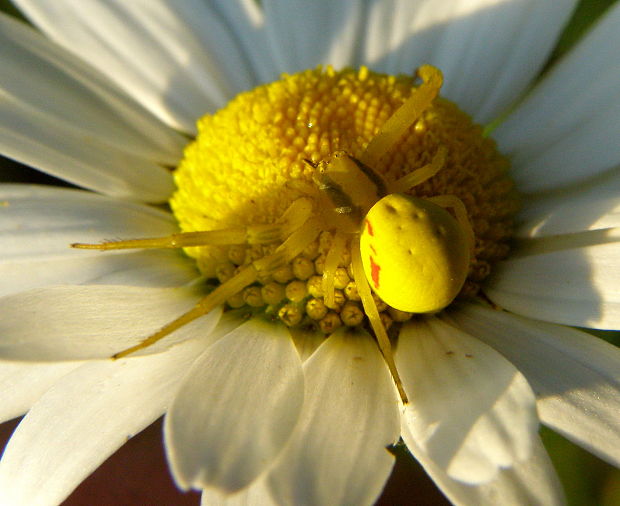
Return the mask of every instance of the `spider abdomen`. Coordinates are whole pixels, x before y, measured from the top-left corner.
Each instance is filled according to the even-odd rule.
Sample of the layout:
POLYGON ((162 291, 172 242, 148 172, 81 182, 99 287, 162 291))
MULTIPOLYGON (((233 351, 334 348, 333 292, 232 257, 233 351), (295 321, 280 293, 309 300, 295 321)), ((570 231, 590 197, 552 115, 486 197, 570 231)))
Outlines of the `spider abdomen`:
POLYGON ((466 234, 455 218, 443 208, 427 200, 400 193, 393 193, 379 200, 370 210, 363 221, 360 240, 360 248, 365 274, 374 291, 388 304, 399 310, 417 313, 435 312, 444 308, 457 296, 463 285, 467 276, 470 258, 469 248, 466 234))

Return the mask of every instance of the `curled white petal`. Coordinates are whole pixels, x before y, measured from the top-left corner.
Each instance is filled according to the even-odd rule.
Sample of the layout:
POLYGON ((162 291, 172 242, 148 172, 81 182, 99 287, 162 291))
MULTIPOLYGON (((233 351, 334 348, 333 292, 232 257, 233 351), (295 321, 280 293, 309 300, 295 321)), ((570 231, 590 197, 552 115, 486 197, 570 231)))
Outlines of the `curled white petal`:
POLYGON ((170 403, 187 368, 209 341, 209 334, 207 328, 202 339, 188 341, 163 354, 113 361, 109 360, 85 364, 62 378, 35 404, 17 428, 7 446, 0 464, 0 504, 41 506, 59 503, 109 456, 130 438, 158 418, 170 403))
POLYGON ((262 477, 253 482, 250 486, 237 493, 231 494, 226 494, 214 489, 206 489, 202 491, 201 498, 201 506, 279 506, 274 501, 267 486, 266 479, 262 477))
POLYGON ((0 423, 14 418, 23 414, 59 379, 79 366, 81 362, 45 363, 0 361, 0 396, 2 403, 0 407, 0 423))
POLYGON ((314 505, 370 505, 377 499, 394 464, 394 458, 385 448, 398 440, 399 427, 398 397, 390 375, 376 344, 366 333, 356 334, 340 330, 330 336, 304 364, 305 394, 303 409, 297 426, 288 445, 269 474, 268 481, 277 504, 314 505))
POLYGON ((538 412, 542 422, 588 450, 616 466, 620 466, 620 352, 617 347, 582 331, 531 320, 504 312, 468 304, 448 313, 455 324, 492 346, 512 361, 527 378, 537 395, 538 412))
POLYGON ((534 440, 531 455, 527 460, 517 463, 511 468, 502 470, 490 481, 480 484, 474 485, 455 480, 422 449, 410 431, 408 426, 404 423, 402 436, 409 449, 443 493, 457 506, 466 506, 529 505, 562 506, 565 502, 562 486, 547 454, 537 435, 534 440))
POLYGON ((213 487, 229 492, 241 490, 251 482, 267 467, 284 446, 297 421, 303 398, 303 379, 300 360, 288 332, 284 326, 251 319, 222 338, 197 359, 182 386, 165 419, 166 448, 173 473, 178 484, 184 488, 202 488, 213 487))
POLYGON ((396 359, 410 402, 406 407, 405 420, 412 436, 433 462, 454 479, 471 484, 485 483, 493 479, 501 469, 509 468, 529 458, 538 426, 534 395, 524 377, 508 361, 487 345, 435 318, 429 318, 419 322, 406 324, 400 334, 396 359))

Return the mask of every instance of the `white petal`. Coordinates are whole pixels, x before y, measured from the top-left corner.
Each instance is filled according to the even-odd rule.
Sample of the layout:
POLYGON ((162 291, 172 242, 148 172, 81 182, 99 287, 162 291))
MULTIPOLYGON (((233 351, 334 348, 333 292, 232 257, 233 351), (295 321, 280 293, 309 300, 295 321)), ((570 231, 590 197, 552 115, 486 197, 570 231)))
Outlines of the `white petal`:
POLYGON ((226 24, 217 11, 198 0, 178 0, 172 4, 161 0, 146 0, 129 2, 84 0, 80 2, 65 0, 41 3, 30 0, 20 0, 17 4, 34 23, 55 41, 77 54, 103 72, 155 114, 173 127, 192 132, 197 118, 222 106, 235 94, 252 86, 254 80, 246 59, 226 24))
POLYGON ((29 506, 58 504, 84 479, 118 448, 161 415, 170 403, 187 368, 209 340, 197 340, 184 343, 164 354, 113 361, 94 362, 84 365, 64 377, 37 402, 15 431, 0 462, 0 504, 29 506))
POLYGON ((264 470, 281 450, 290 435, 297 420, 303 399, 303 378, 301 364, 289 333, 283 326, 256 319, 252 319, 224 337, 212 346, 195 362, 166 417, 164 429, 169 460, 177 483, 184 489, 214 487, 230 492, 244 488, 264 470))
POLYGON ((390 375, 375 342, 365 333, 355 334, 340 330, 330 336, 304 364, 305 382, 305 399, 298 425, 286 449, 270 473, 268 480, 277 503, 302 505, 358 505, 371 504, 377 499, 393 466, 394 457, 385 449, 399 438, 398 397, 390 375))
POLYGON ((457 506, 539 505, 552 506, 561 505, 565 503, 562 487, 551 462, 539 438, 535 437, 532 449, 532 454, 528 460, 518 463, 514 467, 500 471, 493 480, 479 485, 469 485, 453 479, 422 450, 404 423, 402 436, 409 449, 443 493, 457 506))
POLYGON ((267 0, 263 2, 266 18, 266 29, 272 51, 281 71, 292 72, 313 68, 320 64, 330 64, 337 68, 352 65, 360 36, 360 25, 363 8, 360 0, 319 1, 311 2, 303 0, 267 0))
POLYGON ((0 79, 0 89, 4 98, 2 105, 10 110, 11 103, 18 109, 37 111, 42 116, 81 134, 82 141, 89 135, 97 138, 116 149, 165 164, 172 164, 176 162, 186 141, 182 136, 164 125, 113 84, 104 74, 98 72, 75 56, 52 43, 36 31, 6 15, 0 15, 0 53, 4 67, 0 79))
POLYGON ((574 233, 589 230, 597 230, 615 227, 620 228, 620 172, 605 178, 558 193, 553 193, 537 199, 527 199, 525 209, 520 214, 520 218, 523 222, 515 233, 520 237, 538 237, 574 233))
POLYGON ((176 287, 186 285, 198 276, 195 268, 190 261, 179 252, 169 251, 147 251, 97 256, 80 256, 76 258, 71 255, 45 258, 0 261, 0 276, 2 280, 0 287, 0 296, 6 295, 41 287, 64 284, 99 284, 153 287, 176 287))
POLYGON ((533 192, 582 181, 588 177, 602 172, 620 163, 620 146, 613 134, 620 128, 620 60, 616 49, 620 43, 620 33, 617 29, 620 18, 620 5, 614 5, 603 19, 560 64, 555 67, 527 98, 493 134, 498 141, 503 152, 511 157, 515 169, 513 174, 522 191, 533 192))
POLYGON ((154 162, 117 150, 82 131, 79 135, 43 116, 37 111, 15 110, 9 111, 5 109, 0 112, 1 121, 0 128, 0 150, 6 156, 82 187, 115 197, 148 202, 162 202, 167 200, 174 189, 172 178, 169 172, 154 162))
POLYGON ((12 362, 0 361, 0 397, 3 401, 0 405, 0 423, 24 414, 38 399, 46 391, 60 378, 80 365, 80 362, 46 363, 12 362))
POLYGON ((458 326, 492 346, 503 354, 523 372, 537 394, 539 415, 542 421, 568 438, 616 466, 620 465, 620 364, 620 349, 589 334, 573 329, 529 320, 507 313, 472 305, 464 305, 449 315, 458 326))
MULTIPOLYGON (((0 347, 0 355, 3 359, 33 361, 56 361, 107 358, 138 343, 191 308, 201 296, 197 289, 185 288, 152 288, 117 286, 60 286, 33 290, 0 298, 0 333, 3 337, 0 347)), ((222 311, 217 309, 210 313, 182 327, 160 341, 136 354, 158 353, 181 341, 197 337, 215 326, 222 311)))
POLYGON ((493 272, 484 292, 497 304, 514 312, 534 318, 570 325, 607 329, 620 329, 620 243, 617 239, 619 228, 582 234, 575 237, 549 239, 542 244, 542 254, 511 258, 495 266, 493 272), (564 247, 564 241, 579 241, 591 239, 602 244, 589 245, 585 243, 582 247, 554 250, 556 244, 560 247, 564 247))
POLYGON ((446 80, 441 94, 456 102, 479 122, 489 121, 513 102, 524 90, 545 62, 559 33, 568 19, 576 2, 572 0, 541 2, 534 0, 508 1, 500 0, 457 0, 410 2, 406 0, 395 0, 387 2, 373 2, 369 9, 369 24, 365 59, 374 67, 391 73, 408 72, 423 63, 433 64, 443 71, 446 80))
POLYGON ((262 6, 254 0, 211 0, 214 9, 218 11, 227 22, 231 33, 235 36, 247 57, 259 82, 271 82, 278 78, 280 72, 272 53, 266 30, 266 21, 262 6))
POLYGON ((454 479, 471 484, 485 483, 493 479, 501 469, 508 468, 529 458, 538 427, 534 395, 524 377, 505 359, 491 348, 468 335, 433 317, 414 323, 407 323, 400 333, 396 359, 410 403, 406 406, 405 419, 412 436, 433 462, 454 479))
POLYGON ((0 116, 2 123, 0 130, 0 147, 5 155, 77 184, 114 195, 154 201, 165 200, 173 188, 169 172, 163 168, 163 164, 175 164, 180 158, 185 141, 133 102, 100 75, 71 55, 54 46, 38 34, 24 25, 5 16, 0 16, 0 54, 6 67, 0 79, 0 116))
POLYGON ((104 239, 164 236, 178 231, 171 215, 149 207, 103 197, 87 192, 39 186, 19 185, 0 185, 0 259, 1 295, 53 284, 93 283, 179 286, 185 284, 197 276, 194 264, 177 251, 145 251, 125 250, 109 254, 91 250, 75 250, 68 246, 75 242, 99 242, 104 239))
POLYGON ((265 478, 259 478, 253 482, 250 486, 240 492, 236 493, 232 495, 223 493, 213 489, 204 489, 201 496, 201 506, 278 506, 272 499, 265 478))
POLYGON ((291 328, 290 331, 302 362, 305 362, 316 350, 325 339, 325 335, 322 333, 312 329, 296 328, 291 328))

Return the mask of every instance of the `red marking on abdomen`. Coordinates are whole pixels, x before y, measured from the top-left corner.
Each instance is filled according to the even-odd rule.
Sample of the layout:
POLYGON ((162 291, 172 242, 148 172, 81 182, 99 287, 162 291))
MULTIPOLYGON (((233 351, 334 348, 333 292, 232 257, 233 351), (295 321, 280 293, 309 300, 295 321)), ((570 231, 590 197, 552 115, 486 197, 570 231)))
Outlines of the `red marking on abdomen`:
POLYGON ((375 262, 373 257, 371 256, 370 255, 371 271, 371 276, 374 286, 375 290, 379 288, 379 276, 381 267, 375 262))
POLYGON ((370 234, 368 235, 374 236, 374 233, 373 228, 369 220, 367 218, 365 221, 368 233, 370 234))

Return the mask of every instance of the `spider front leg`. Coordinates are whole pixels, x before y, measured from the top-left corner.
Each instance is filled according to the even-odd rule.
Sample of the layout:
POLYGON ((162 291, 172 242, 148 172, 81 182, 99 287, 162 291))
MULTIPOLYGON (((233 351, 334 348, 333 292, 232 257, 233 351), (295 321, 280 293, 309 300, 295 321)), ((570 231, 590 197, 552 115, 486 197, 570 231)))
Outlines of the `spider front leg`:
MULTIPOLYGON (((264 225, 250 226, 243 229, 246 237, 257 231, 270 230, 270 237, 275 233, 279 236, 288 235, 273 253, 251 263, 199 301, 194 307, 136 345, 116 353, 112 358, 119 359, 152 345, 192 321, 208 313, 257 280, 261 275, 270 273, 282 267, 298 255, 318 237, 322 227, 321 220, 313 214, 313 201, 308 198, 300 198, 293 202, 276 225, 264 225)), ((182 243, 187 237, 190 241, 196 241, 194 233, 153 239, 110 242, 99 245, 79 245, 73 247, 85 247, 91 249, 104 249, 131 248, 182 247, 188 244, 179 244, 179 237, 182 243), (175 240, 174 246, 168 245, 175 240)), ((231 232, 231 229, 224 229, 213 235, 208 232, 195 233, 203 240, 199 242, 191 242, 192 246, 211 245, 213 237, 220 239, 238 237, 237 232, 231 232)), ((231 244, 229 241, 216 244, 231 244)), ((277 238, 268 242, 276 242, 277 238)))
POLYGON ((278 247, 274 253, 253 262, 230 279, 218 287, 200 301, 190 310, 168 324, 161 329, 138 344, 113 355, 114 359, 121 358, 152 345, 181 327, 206 314, 225 302, 235 294, 256 281, 262 273, 270 273, 280 268, 302 252, 308 245, 314 241, 321 231, 321 224, 318 218, 309 218, 304 224, 289 236, 287 240, 278 247))
POLYGON ((428 197, 425 199, 443 208, 449 208, 453 210, 455 214, 457 222, 465 233, 469 248, 470 254, 473 254, 475 246, 475 235, 470 221, 468 215, 466 207, 461 199, 454 195, 438 195, 440 196, 428 197))
POLYGON ((416 186, 426 181, 435 175, 445 166, 447 155, 447 148, 440 146, 437 151, 431 162, 413 171, 399 179, 389 184, 389 193, 404 193, 416 186))
POLYGON ((110 250, 123 249, 164 249, 202 246, 233 245, 247 244, 251 245, 266 244, 282 241, 303 224, 312 215, 314 205, 311 198, 303 197, 294 201, 276 223, 253 225, 215 230, 179 233, 164 237, 108 241, 96 244, 84 243, 72 243, 71 248, 82 249, 110 250))

